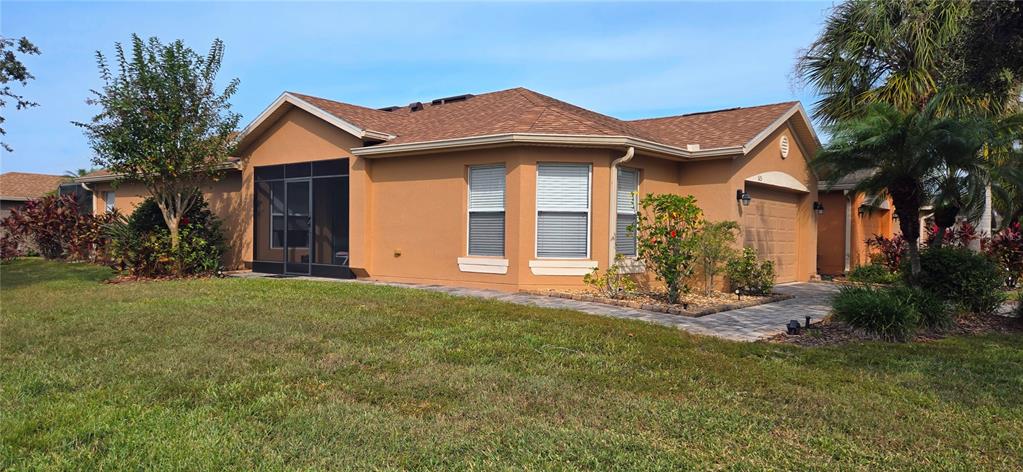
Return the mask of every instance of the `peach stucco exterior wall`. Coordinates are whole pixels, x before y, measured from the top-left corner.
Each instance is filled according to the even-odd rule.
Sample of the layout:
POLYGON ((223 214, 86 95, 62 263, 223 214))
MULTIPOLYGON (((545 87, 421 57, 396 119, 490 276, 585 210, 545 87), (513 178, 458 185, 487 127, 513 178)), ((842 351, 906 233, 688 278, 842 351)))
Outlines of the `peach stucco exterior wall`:
MULTIPOLYGON (((224 266, 229 269, 238 269, 245 266, 245 241, 251 218, 251 209, 247 212, 240 198, 243 186, 241 173, 237 171, 228 171, 217 181, 201 186, 201 190, 212 212, 220 218, 228 247, 224 257, 224 266)), ((114 208, 124 215, 130 215, 139 204, 148 196, 148 192, 141 184, 128 182, 119 184, 107 183, 94 183, 89 186, 94 191, 93 212, 99 214, 106 212, 105 192, 114 191, 114 208)))
POLYGON ((818 269, 821 274, 830 275, 842 275, 845 271, 846 205, 849 203, 849 268, 869 263, 871 258, 871 250, 865 241, 878 234, 890 239, 896 231, 892 218, 893 212, 887 209, 871 208, 864 207, 862 216, 859 208, 867 201, 864 195, 858 194, 849 202, 849 197, 842 191, 822 191, 819 196, 825 207, 825 214, 821 218, 820 234, 818 240, 818 249, 820 256, 818 262, 818 269))
POLYGON ((746 188, 748 179, 764 172, 779 171, 788 174, 808 188, 810 192, 798 192, 796 223, 796 246, 797 252, 796 281, 808 281, 816 275, 817 229, 817 217, 812 208, 817 195, 817 179, 809 168, 806 158, 817 150, 804 148, 790 127, 782 126, 746 156, 738 158, 683 163, 680 168, 679 181, 683 193, 693 194, 703 209, 706 218, 713 221, 728 220, 743 222, 743 207, 735 198, 736 190, 746 188), (780 141, 784 135, 790 143, 788 156, 782 159, 780 141))
POLYGON ((824 206, 825 210, 823 215, 818 216, 818 237, 817 241, 818 253, 818 272, 823 275, 836 275, 844 273, 845 267, 846 204, 847 206, 847 198, 842 191, 833 191, 827 192, 821 191, 819 195, 819 200, 824 206))

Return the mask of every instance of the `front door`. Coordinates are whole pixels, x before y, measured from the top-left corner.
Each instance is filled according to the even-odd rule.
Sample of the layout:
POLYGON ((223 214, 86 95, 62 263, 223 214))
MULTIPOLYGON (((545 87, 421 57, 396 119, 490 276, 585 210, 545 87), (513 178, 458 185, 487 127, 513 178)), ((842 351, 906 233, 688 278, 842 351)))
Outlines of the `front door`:
POLYGON ((286 222, 285 255, 285 272, 296 274, 310 274, 310 247, 312 222, 311 207, 311 184, 309 179, 286 181, 286 222))

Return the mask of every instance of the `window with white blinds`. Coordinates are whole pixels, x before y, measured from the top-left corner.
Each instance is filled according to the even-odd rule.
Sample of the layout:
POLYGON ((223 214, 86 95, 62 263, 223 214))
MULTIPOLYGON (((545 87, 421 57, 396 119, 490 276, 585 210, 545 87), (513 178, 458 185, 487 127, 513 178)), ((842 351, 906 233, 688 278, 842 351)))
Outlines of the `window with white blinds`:
POLYGON ((469 167, 468 228, 468 256, 504 256, 505 214, 504 204, 505 198, 505 167, 501 165, 488 165, 469 167))
POLYGON ((639 171, 632 169, 618 168, 616 196, 616 203, 617 209, 615 243, 616 253, 628 256, 635 256, 637 252, 636 238, 634 232, 628 230, 628 226, 636 224, 637 212, 637 197, 639 178, 639 171))
POLYGON ((536 257, 557 258, 589 258, 590 180, 590 165, 584 164, 539 163, 537 174, 537 244, 536 257))

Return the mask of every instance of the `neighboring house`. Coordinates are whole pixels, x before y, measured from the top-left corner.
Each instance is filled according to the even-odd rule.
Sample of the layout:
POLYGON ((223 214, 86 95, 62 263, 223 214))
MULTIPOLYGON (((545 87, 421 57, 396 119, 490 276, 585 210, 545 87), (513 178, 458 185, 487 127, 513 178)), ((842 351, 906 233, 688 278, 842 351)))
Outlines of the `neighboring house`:
POLYGON ((819 182, 819 201, 825 211, 818 217, 817 262, 818 273, 822 275, 843 275, 853 268, 870 262, 871 252, 866 241, 877 235, 890 238, 899 233, 898 222, 890 199, 881 199, 852 191, 865 174, 854 174, 838 181, 829 187, 826 182, 819 182))
MULTIPOLYGON (((817 180, 805 161, 820 145, 803 108, 796 102, 632 121, 606 116, 521 88, 490 93, 452 97, 401 107, 374 109, 293 93, 285 93, 243 130, 238 145, 239 164, 221 180, 203 189, 215 212, 223 218, 234 251, 228 265, 262 271, 498 288, 507 290, 582 285, 582 275, 597 267, 606 268, 617 252, 635 260, 635 242, 624 228, 635 219, 637 195, 663 193, 694 194, 709 220, 736 220, 742 224, 742 243, 776 262, 779 281, 802 281, 815 277, 817 262, 817 180)), ((116 177, 108 174, 83 177, 95 193, 98 213, 110 206, 128 213, 145 192, 132 184, 110 185, 116 177)))
POLYGON ((0 175, 0 218, 6 218, 9 214, 11 209, 21 207, 26 201, 39 198, 51 193, 56 193, 60 184, 69 180, 66 176, 18 172, 7 172, 0 175))

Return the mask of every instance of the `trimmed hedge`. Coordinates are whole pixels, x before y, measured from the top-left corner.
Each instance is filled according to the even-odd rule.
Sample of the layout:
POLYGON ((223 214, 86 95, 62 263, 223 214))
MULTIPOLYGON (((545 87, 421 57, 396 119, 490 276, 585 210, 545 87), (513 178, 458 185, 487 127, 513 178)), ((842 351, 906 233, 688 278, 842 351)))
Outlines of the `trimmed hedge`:
MULTIPOLYGON (((921 272, 914 285, 931 293, 949 303, 978 314, 990 314, 997 310, 1004 299, 1004 294, 1001 289, 1003 278, 998 266, 985 256, 967 249, 948 247, 928 249, 920 253, 921 272)), ((908 267, 903 267, 902 274, 910 274, 908 267)))

